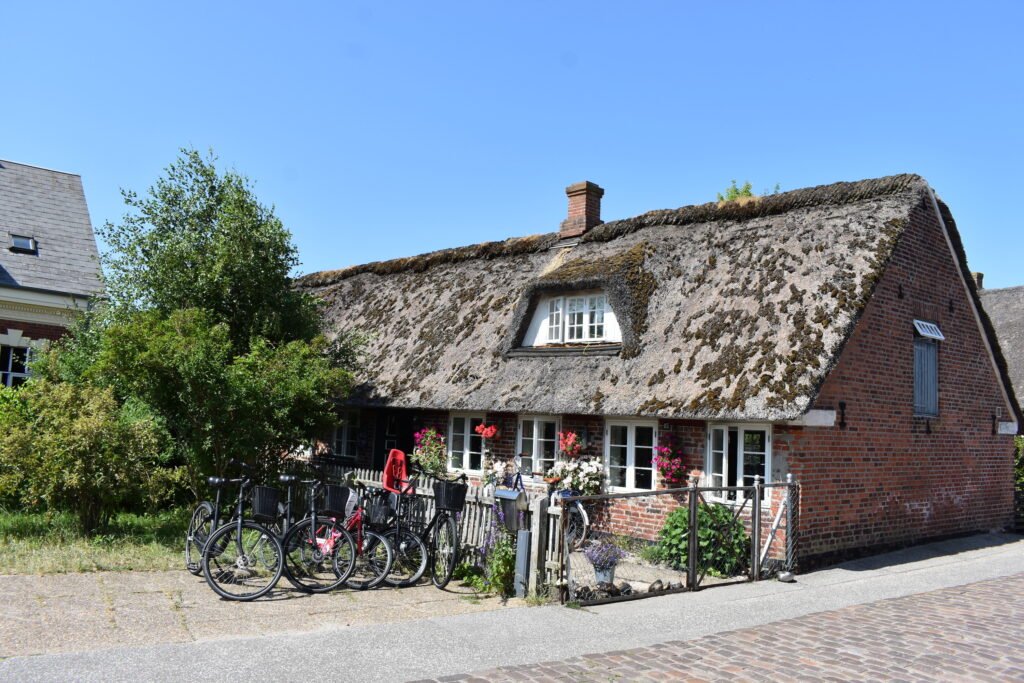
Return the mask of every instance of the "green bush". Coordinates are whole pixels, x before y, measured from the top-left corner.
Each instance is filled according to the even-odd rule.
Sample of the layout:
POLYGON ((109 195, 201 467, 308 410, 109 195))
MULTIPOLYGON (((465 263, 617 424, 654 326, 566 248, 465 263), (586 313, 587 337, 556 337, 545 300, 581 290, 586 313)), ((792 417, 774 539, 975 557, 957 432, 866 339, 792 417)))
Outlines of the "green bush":
POLYGON ((34 379, 18 389, 15 397, 8 391, 0 401, 4 406, 0 424, 0 495, 18 500, 23 507, 50 511, 67 510, 74 514, 83 530, 92 531, 105 525, 112 514, 140 496, 152 472, 160 466, 165 447, 165 434, 157 422, 138 405, 119 405, 111 389, 34 379))
POLYGON ((1015 461, 1015 480, 1016 488, 1020 490, 1024 490, 1024 436, 1017 436, 1015 439, 1016 450, 1015 461))
MULTIPOLYGON (((723 505, 712 504, 698 506, 698 537, 699 555, 698 566, 707 568, 708 573, 714 576, 729 577, 744 573, 749 563, 750 539, 741 521, 734 519, 731 509, 723 505)), ((656 545, 642 555, 646 559, 667 564, 676 569, 685 570, 688 565, 688 543, 689 511, 687 507, 679 507, 667 517, 656 545)))

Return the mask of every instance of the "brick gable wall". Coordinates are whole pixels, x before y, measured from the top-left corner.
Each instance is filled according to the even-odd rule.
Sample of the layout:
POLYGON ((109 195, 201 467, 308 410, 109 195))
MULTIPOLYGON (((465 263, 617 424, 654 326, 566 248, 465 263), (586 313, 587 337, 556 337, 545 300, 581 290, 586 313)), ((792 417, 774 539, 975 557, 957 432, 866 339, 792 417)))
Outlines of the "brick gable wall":
POLYGON ((910 543, 924 538, 1006 527, 1012 515, 1012 436, 993 435, 992 415, 1001 410, 1003 420, 1010 420, 996 375, 954 261, 930 202, 924 202, 915 212, 837 364, 824 383, 813 407, 838 410, 841 401, 846 403, 846 428, 775 427, 775 457, 786 457, 789 469, 801 483, 801 543, 804 555, 830 555, 855 547, 910 543), (913 322, 916 317, 936 321, 947 339, 938 346, 939 415, 936 419, 913 416, 913 322))

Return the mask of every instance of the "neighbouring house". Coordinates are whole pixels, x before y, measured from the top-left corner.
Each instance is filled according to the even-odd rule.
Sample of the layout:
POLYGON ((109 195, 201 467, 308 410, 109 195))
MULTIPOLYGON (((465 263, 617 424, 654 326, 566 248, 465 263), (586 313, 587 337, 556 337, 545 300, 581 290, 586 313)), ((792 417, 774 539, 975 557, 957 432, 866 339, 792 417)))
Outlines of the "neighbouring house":
POLYGON ((996 289, 982 289, 982 274, 974 273, 975 281, 979 290, 982 304, 993 325, 1002 352, 1006 360, 1012 385, 1018 399, 1024 395, 1024 286, 1020 286, 996 289))
POLYGON ((76 313, 85 309, 90 299, 103 291, 96 243, 80 178, 76 175, 0 160, 0 385, 15 386, 26 380, 31 352, 46 342, 60 337, 76 313))
MULTIPOLYGON (((362 331, 368 338, 360 385, 347 404, 333 441, 335 454, 359 466, 379 466, 391 446, 411 451, 413 431, 431 425, 446 435, 451 467, 480 476, 486 446, 473 429, 483 422, 500 430, 486 445, 499 458, 525 453, 527 469, 544 470, 560 457, 557 432, 571 430, 585 437, 585 454, 602 459, 611 491, 662 488, 653 460, 657 443, 669 434, 707 485, 750 484, 756 475, 778 482, 791 473, 800 483, 801 556, 823 560, 855 549, 1008 526, 1013 515, 1012 452, 1020 416, 999 347, 981 307, 952 214, 923 179, 913 174, 796 190, 747 201, 692 206, 603 223, 599 214, 603 189, 588 181, 567 187, 570 212, 558 231, 307 275, 299 285, 323 298, 332 332, 362 331)), ((662 517, 637 512, 637 532, 653 538, 662 517)))

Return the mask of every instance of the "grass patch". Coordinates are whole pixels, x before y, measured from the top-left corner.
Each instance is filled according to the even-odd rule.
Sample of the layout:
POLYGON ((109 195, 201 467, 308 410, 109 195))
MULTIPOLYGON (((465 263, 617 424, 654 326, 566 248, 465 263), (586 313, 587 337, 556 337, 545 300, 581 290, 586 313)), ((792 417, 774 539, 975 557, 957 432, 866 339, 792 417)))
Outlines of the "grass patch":
POLYGON ((33 513, 0 511, 0 542, 4 550, 0 555, 0 574, 43 574, 124 570, 162 570, 183 568, 184 537, 190 513, 186 508, 152 514, 119 513, 101 533, 90 535, 82 533, 77 527, 75 517, 66 513, 33 513))

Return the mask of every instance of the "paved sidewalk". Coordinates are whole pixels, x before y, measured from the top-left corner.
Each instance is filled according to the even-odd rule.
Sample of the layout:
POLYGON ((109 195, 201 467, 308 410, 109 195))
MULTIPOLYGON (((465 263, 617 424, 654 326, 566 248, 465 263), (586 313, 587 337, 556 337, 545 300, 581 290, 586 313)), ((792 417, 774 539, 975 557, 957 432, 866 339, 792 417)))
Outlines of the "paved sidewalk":
POLYGON ((686 680, 691 681, 864 681, 1024 681, 1024 573, 1013 576, 780 621, 765 626, 728 632, 688 641, 672 641, 652 646, 581 656, 529 666, 512 666, 430 680, 507 682, 518 681, 568 681, 581 682, 686 680))
MULTIPOLYGON (((798 577, 796 584, 762 581, 582 609, 558 607, 499 609, 421 618, 432 609, 425 605, 411 605, 419 618, 387 623, 363 623, 340 602, 332 604, 334 624, 313 632, 271 632, 266 635, 125 646, 81 652, 12 657, 0 662, 0 681, 151 681, 206 680, 215 672, 229 672, 232 678, 262 680, 337 681, 393 681, 443 677, 506 666, 535 667, 539 662, 562 661, 592 653, 648 648, 658 651, 689 641, 868 604, 1017 575, 1024 571, 1024 539, 1017 535, 986 534, 925 545, 852 562, 798 577)), ((275 607, 273 603, 246 605, 224 604, 221 614, 223 620, 264 622, 275 607)), ((933 623, 937 638, 960 634, 960 621, 933 623)), ((799 643, 809 648, 831 636, 826 629, 799 643)), ((319 605, 321 599, 346 600, 343 594, 291 601, 319 605)), ((759 641, 763 650, 787 640, 771 631, 772 642, 759 641)), ((731 656, 730 647, 708 655, 725 660, 731 656)), ((0 624, 10 608, 0 601, 0 624)), ((54 640, 41 629, 36 637, 54 640)), ((427 587, 424 598, 439 592, 427 587)))
POLYGON ((385 587, 365 592, 339 591, 315 596, 293 590, 285 579, 267 597, 246 604, 220 599, 203 580, 182 570, 166 572, 105 572, 36 576, 0 576, 0 657, 80 652, 126 646, 140 646, 317 631, 488 611, 522 604, 514 599, 504 606, 497 598, 480 599, 470 590, 452 583, 448 591, 441 591, 428 584, 399 590, 385 587))

